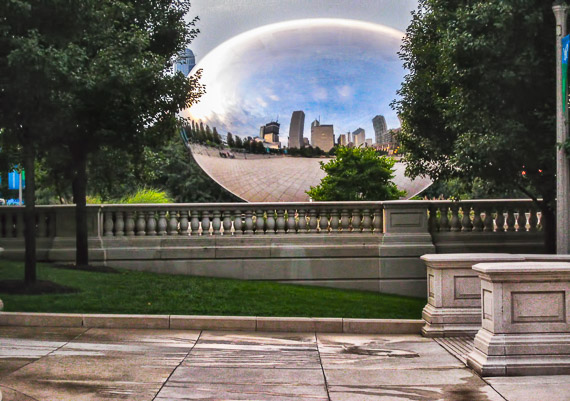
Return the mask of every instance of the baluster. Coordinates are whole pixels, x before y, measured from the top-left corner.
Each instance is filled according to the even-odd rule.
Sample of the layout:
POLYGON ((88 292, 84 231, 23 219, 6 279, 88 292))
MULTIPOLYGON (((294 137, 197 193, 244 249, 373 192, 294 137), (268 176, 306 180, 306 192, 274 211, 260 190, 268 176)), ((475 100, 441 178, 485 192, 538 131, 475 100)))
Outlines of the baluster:
POLYGON ((197 210, 192 210, 191 213, 190 225, 191 231, 191 236, 199 235, 200 222, 199 213, 197 210))
POLYGON ((455 203, 453 204, 452 204, 450 208, 451 208, 452 216, 450 224, 450 231, 455 232, 457 232, 461 230, 461 224, 459 218, 458 211, 459 213, 459 205, 455 203))
POLYGON ((39 237, 46 237, 47 233, 46 214, 42 212, 38 212, 38 220, 36 236, 39 237))
POLYGON ((201 222, 202 236, 209 236, 210 234, 210 215, 209 211, 202 211, 202 218, 201 222))
POLYGON ((362 212, 363 217, 362 220, 362 231, 366 233, 368 233, 372 231, 372 221, 370 215, 370 210, 366 209, 365 208, 362 212))
POLYGON ((516 219, 515 219, 513 207, 510 205, 508 206, 507 217, 507 221, 506 219, 507 225, 507 231, 511 232, 514 231, 515 231, 515 227, 516 219))
POLYGON ((448 206, 441 206, 440 209, 439 230, 442 232, 449 231, 450 229, 448 215, 448 206))
POLYGON ((14 222, 15 216, 16 215, 11 212, 7 212, 5 216, 5 227, 4 225, 5 231, 5 237, 6 237, 10 238, 15 236, 15 226, 14 222))
POLYGON ((538 226, 538 220, 536 208, 532 205, 530 210, 529 225, 529 230, 530 232, 534 232, 538 231, 537 224, 538 226))
POLYGON ((475 204, 473 208, 474 212, 473 225, 473 230, 479 232, 483 231, 484 227, 484 225, 483 221, 481 217, 481 207, 475 204))
POLYGON ((2 237, 6 237, 7 215, 7 213, 5 212, 1 214, 0 215, 0 236, 2 237))
POLYGON ((374 218, 373 223, 374 233, 378 234, 382 232, 383 230, 383 221, 382 210, 378 209, 374 209, 374 218))
POLYGON ((23 208, 19 208, 17 213, 16 216, 16 237, 20 238, 24 236, 24 226, 23 213, 24 209, 23 208))
POLYGON ((245 229, 244 234, 253 234, 253 219, 252 217, 253 213, 251 210, 247 210, 245 213, 245 229))
POLYGON ((127 211, 126 213, 125 228, 125 234, 128 236, 134 236, 135 234, 135 216, 133 211, 127 211))
POLYGON ((295 210, 293 209, 288 209, 287 211, 286 228, 286 232, 289 233, 293 233, 293 235, 296 231, 295 224, 295 210))
POLYGON ((340 221, 343 234, 344 233, 349 233, 350 231, 350 218, 349 211, 346 209, 342 209, 341 214, 341 219, 340 221))
POLYGON ((320 233, 328 233, 328 214, 326 209, 322 208, 318 211, 318 229, 320 233))
MULTIPOLYGON (((486 232, 492 232, 495 230, 494 226, 493 215, 492 210, 490 206, 487 206, 485 210, 484 226, 483 231, 486 232)), ((497 213, 498 217, 500 213, 497 213)))
POLYGON ((432 232, 437 232, 438 230, 437 217, 437 209, 434 205, 430 205, 428 209, 429 210, 428 227, 429 231, 432 232))
POLYGON ((221 222, 221 212, 218 210, 214 210, 213 214, 212 227, 212 235, 218 235, 220 234, 221 222))
POLYGON ((234 219, 233 223, 234 227, 234 235, 242 235, 243 233, 243 227, 242 214, 240 210, 236 210, 234 219))
POLYGON ((115 236, 124 236, 124 225, 125 227, 124 220, 124 212, 120 211, 116 211, 118 212, 115 212, 115 222, 114 226, 115 232, 115 236))
POLYGON ((330 232, 333 233, 338 233, 339 231, 339 227, 340 223, 338 210, 336 209, 332 209, 330 215, 330 232))
POLYGON ((307 232, 307 225, 306 210, 304 209, 299 209, 298 212, 298 230, 297 232, 301 234, 306 234, 307 232))
POLYGON ((184 210, 180 211, 180 226, 179 235, 181 235, 188 236, 189 232, 188 230, 189 226, 189 215, 188 211, 184 210))
POLYGON ((277 212, 276 228, 277 228, 276 232, 277 234, 281 234, 285 233, 285 220, 284 218, 285 210, 281 209, 278 209, 277 212))
POLYGON ((471 209, 471 205, 469 204, 463 203, 462 208, 462 210, 463 216, 461 221, 462 231, 469 232, 473 230, 473 225, 471 221, 471 217, 470 215, 471 209))
POLYGON ((360 233, 361 229, 361 218, 360 211, 357 209, 353 209, 352 212, 352 220, 351 224, 352 228, 352 233, 360 233))
POLYGON ((260 235, 264 234, 265 228, 265 221, 264 214, 263 210, 259 209, 255 211, 256 218, 255 227, 255 234, 259 234, 260 235))
POLYGON ((272 209, 268 211, 267 210, 266 230, 267 234, 273 234, 275 233, 276 223, 275 217, 275 213, 272 209))
POLYGON ((537 215, 539 221, 538 222, 537 229, 541 231, 544 231, 544 223, 545 223, 544 219, 546 218, 543 212, 541 210, 540 215, 540 216, 537 215))
POLYGON ((495 221, 497 232, 504 232, 505 230, 504 226, 505 224, 505 220, 503 208, 499 205, 497 208, 497 216, 495 221))
POLYGON ((146 231, 146 235, 149 236, 153 236, 157 234, 156 229, 156 225, 157 227, 155 213, 154 211, 149 211, 148 213, 147 211, 146 231))
POLYGON ((137 210, 136 230, 136 234, 137 236, 141 236, 146 235, 146 223, 145 212, 139 210, 138 212, 137 210))
POLYGON ((5 237, 10 237, 12 236, 12 232, 11 215, 9 212, 4 209, 5 211, 2 217, 2 223, 3 221, 2 230, 2 236, 5 237))
POLYGON ((55 223, 55 214, 52 210, 52 212, 46 214, 46 236, 49 237, 54 237, 55 235, 56 230, 55 223))
POLYGON ((169 210, 169 218, 167 230, 169 236, 178 235, 178 211, 169 210))
POLYGON ((113 228, 114 224, 112 216, 112 212, 108 211, 104 211, 104 236, 113 236, 113 228))
POLYGON ((517 222, 518 227, 517 231, 520 232, 525 232, 527 231, 526 222, 527 224, 526 211, 527 207, 519 207, 518 211, 518 215, 517 222))
POLYGON ((231 227, 232 223, 231 216, 231 211, 227 210, 223 212, 223 235, 226 236, 231 236, 231 227))
POLYGON ((317 232, 317 211, 314 209, 310 209, 309 214, 309 233, 314 234, 317 232))
POLYGON ((159 210, 158 213, 158 222, 157 226, 158 230, 158 235, 162 236, 167 234, 167 228, 166 211, 164 210, 159 210))

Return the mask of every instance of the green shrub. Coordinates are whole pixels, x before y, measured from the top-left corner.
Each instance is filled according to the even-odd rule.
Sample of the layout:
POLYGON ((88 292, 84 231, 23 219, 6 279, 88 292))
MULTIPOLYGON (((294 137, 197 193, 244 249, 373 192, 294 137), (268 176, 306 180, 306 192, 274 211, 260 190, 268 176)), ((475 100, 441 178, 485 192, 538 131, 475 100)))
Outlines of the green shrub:
POLYGON ((92 196, 88 195, 86 198, 86 203, 89 204, 100 204, 104 203, 100 195, 94 195, 92 196))
POLYGON ((121 199, 119 203, 126 204, 135 204, 158 203, 173 203, 172 199, 168 196, 166 192, 151 188, 144 188, 139 190, 134 194, 130 195, 122 199, 121 199))

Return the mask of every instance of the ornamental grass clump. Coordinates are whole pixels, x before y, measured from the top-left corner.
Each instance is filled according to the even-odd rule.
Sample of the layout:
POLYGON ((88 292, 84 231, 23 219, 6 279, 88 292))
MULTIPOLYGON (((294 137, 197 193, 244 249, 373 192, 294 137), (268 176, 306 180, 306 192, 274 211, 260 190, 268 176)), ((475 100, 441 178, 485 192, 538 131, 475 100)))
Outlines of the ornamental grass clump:
POLYGON ((122 199, 121 199, 119 203, 124 204, 145 204, 168 203, 173 203, 172 199, 168 195, 166 192, 151 188, 141 188, 137 192, 122 199))

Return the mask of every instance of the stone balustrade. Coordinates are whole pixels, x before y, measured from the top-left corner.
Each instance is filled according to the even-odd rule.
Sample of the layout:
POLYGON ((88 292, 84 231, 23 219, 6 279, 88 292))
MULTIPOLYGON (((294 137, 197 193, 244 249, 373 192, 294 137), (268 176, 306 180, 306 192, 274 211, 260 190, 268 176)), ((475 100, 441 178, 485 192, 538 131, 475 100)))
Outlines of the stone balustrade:
POLYGON ((174 235, 187 236, 228 236, 251 235, 294 234, 382 233, 382 202, 311 202, 309 203, 255 203, 140 205, 101 205, 103 232, 104 237, 123 236, 170 236, 174 235))
MULTIPOLYGON (((426 292, 426 268, 420 259, 421 255, 432 253, 471 252, 544 253, 540 216, 529 201, 492 200, 451 202, 435 201, 257 203, 102 205, 87 205, 90 263, 158 272, 249 279, 258 279, 395 293, 423 297, 426 292), (487 228, 491 218, 493 230, 487 228)), ((64 262, 73 261, 75 256, 75 207, 71 205, 37 206, 37 259, 64 262)), ((7 258, 23 259, 24 254, 23 206, 0 206, 0 244, 7 258)))
POLYGON ((498 233, 505 232, 535 232, 541 229, 541 213, 534 202, 527 200, 474 200, 472 201, 431 201, 429 207, 429 226, 431 232, 494 232, 498 233))

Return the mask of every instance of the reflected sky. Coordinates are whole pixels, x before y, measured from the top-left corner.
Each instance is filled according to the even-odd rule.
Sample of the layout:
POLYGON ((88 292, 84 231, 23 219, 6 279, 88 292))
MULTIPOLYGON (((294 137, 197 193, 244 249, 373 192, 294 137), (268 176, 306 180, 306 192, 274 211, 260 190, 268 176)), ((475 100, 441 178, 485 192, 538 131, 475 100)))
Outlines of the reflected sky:
POLYGON ((281 140, 286 146, 291 113, 302 109, 305 113, 305 137, 310 137, 310 122, 319 116, 322 124, 334 124, 336 135, 361 127, 365 129, 367 138, 374 138, 371 119, 377 114, 385 115, 389 129, 399 127, 399 121, 388 105, 394 98, 405 73, 397 54, 403 36, 402 32, 380 25, 360 21, 336 19, 311 19, 284 22, 261 27, 237 36, 221 44, 202 59, 195 68, 203 70, 203 79, 207 93, 185 115, 217 127, 219 133, 231 132, 243 136, 258 136, 260 126, 278 117, 281 124, 281 140))

